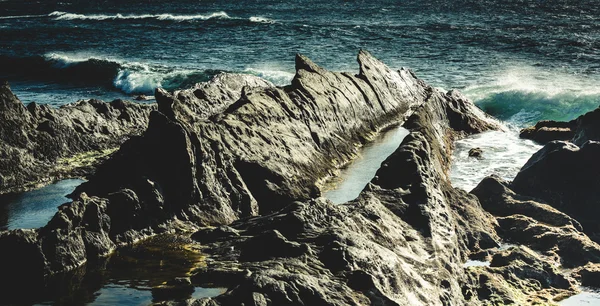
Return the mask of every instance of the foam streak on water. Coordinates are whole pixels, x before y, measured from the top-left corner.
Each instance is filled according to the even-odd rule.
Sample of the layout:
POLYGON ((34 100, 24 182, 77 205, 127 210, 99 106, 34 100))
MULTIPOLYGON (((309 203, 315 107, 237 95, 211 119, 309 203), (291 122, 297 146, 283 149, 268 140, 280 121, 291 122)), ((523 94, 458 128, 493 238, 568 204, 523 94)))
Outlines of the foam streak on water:
POLYGON ((457 141, 455 150, 453 154, 453 162, 451 170, 451 179, 453 186, 469 191, 473 189, 484 178, 490 175, 495 174, 506 180, 512 180, 521 168, 533 154, 539 150, 541 146, 529 140, 519 139, 518 132, 514 129, 510 129, 506 132, 498 131, 491 131, 473 135, 461 140, 457 141), (481 148, 483 152, 482 158, 468 157, 468 151, 473 148, 481 148))

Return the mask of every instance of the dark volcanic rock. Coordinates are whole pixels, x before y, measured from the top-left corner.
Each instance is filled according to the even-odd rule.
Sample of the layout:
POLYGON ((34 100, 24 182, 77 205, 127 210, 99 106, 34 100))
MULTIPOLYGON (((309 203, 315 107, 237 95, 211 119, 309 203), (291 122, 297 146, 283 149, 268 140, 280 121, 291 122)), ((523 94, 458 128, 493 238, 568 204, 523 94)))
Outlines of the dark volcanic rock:
POLYGON ((589 140, 600 141, 600 108, 587 113, 569 122, 545 121, 538 122, 535 126, 523 129, 521 132, 520 137, 533 140, 543 144, 555 140, 571 141, 580 147, 589 140))
POLYGON ((562 140, 567 141, 572 139, 575 134, 574 131, 577 125, 575 121, 567 122, 561 122, 544 120, 539 122, 534 126, 523 129, 520 133, 520 138, 530 139, 542 144, 544 144, 554 140, 562 140))
POLYGON ((471 157, 481 158, 483 153, 483 150, 480 148, 473 148, 468 151, 468 156, 471 157))
POLYGON ((517 194, 509 188, 507 183, 496 177, 487 177, 471 192, 478 197, 483 208, 496 216, 499 226, 497 232, 506 240, 530 247, 555 260, 560 264, 566 267, 576 267, 591 262, 600 263, 600 246, 583 233, 583 229, 579 222, 549 205, 544 203, 537 199, 517 194))
POLYGON ((571 143, 556 141, 549 143, 531 157, 515 178, 511 186, 515 192, 540 199, 573 217, 581 223, 585 232, 594 240, 598 241, 600 226, 597 220, 600 209, 598 202, 600 198, 600 164, 598 157, 600 153, 600 142, 589 141, 580 148, 571 143))
MULTIPOLYGON (((454 138, 461 135, 494 128, 494 124, 469 112, 464 112, 472 121, 468 124, 449 120, 457 108, 448 107, 454 101, 467 107, 473 107, 468 102, 455 100, 456 94, 446 95, 435 92, 404 124, 412 131, 398 149, 383 164, 376 177, 355 201, 340 205, 321 199, 295 204, 269 215, 236 221, 223 234, 231 239, 208 239, 205 251, 211 255, 209 266, 191 277, 195 284, 213 283, 232 288, 227 294, 198 302, 220 305, 254 304, 258 295, 269 305, 457 305, 491 303, 502 301, 523 304, 527 302, 551 301, 552 296, 573 290, 570 282, 564 279, 549 263, 533 255, 512 256, 513 251, 489 273, 477 278, 477 271, 465 270, 463 264, 470 252, 499 246, 494 219, 482 210, 475 197, 451 186, 448 179, 449 158, 454 138), (252 246, 249 242, 265 235, 273 238, 272 248, 260 248, 263 255, 248 262, 241 259, 252 246), (494 280, 494 294, 483 294, 482 288, 488 274, 494 280), (277 244, 293 245, 306 251, 281 253, 277 244), (519 267, 519 273, 510 273, 519 267)), ((211 230, 198 232, 194 237, 201 240, 204 235, 215 237, 211 230)))
POLYGON ((11 91, 7 83, 0 85, 0 193, 20 191, 66 177, 89 175, 97 163, 116 150, 129 136, 140 134, 146 127, 149 113, 154 106, 145 106, 119 100, 107 103, 96 100, 82 101, 55 109, 48 106, 34 103, 24 106, 11 91))
POLYGON ((303 56, 296 58, 297 72, 290 86, 278 88, 255 77, 223 74, 207 84, 173 94, 160 90, 155 93, 160 110, 151 114, 149 127, 142 137, 132 139, 79 190, 103 197, 122 188, 133 190, 142 201, 153 202, 159 197, 164 211, 176 213, 180 218, 208 224, 226 224, 240 217, 267 213, 277 210, 294 201, 319 196, 319 184, 332 175, 333 171, 353 157, 359 145, 380 129, 397 122, 414 107, 424 102, 431 89, 406 70, 394 72, 364 51, 358 57, 361 73, 357 76, 346 73, 335 73, 324 70, 303 56), (140 186, 152 183, 160 193, 145 192, 140 186))
MULTIPOLYGON (((157 90, 158 111, 151 113, 148 129, 140 137, 133 137, 76 192, 75 201, 65 205, 46 227, 33 231, 0 232, 0 248, 11 247, 21 250, 24 260, 9 252, 0 253, 0 270, 15 274, 29 262, 35 263, 21 279, 43 279, 46 275, 71 269, 109 253, 116 248, 163 231, 189 230, 199 225, 209 226, 192 235, 203 244, 208 266, 196 270, 189 281, 175 282, 154 289, 159 296, 187 296, 191 285, 230 288, 224 295, 187 302, 202 305, 461 305, 550 302, 555 297, 574 292, 571 280, 562 277, 550 260, 523 247, 500 251, 500 234, 508 238, 503 225, 482 208, 476 196, 450 186, 449 173, 454 140, 470 134, 501 128, 456 91, 444 93, 423 83, 407 70, 393 71, 363 51, 358 55, 359 75, 328 72, 301 55, 296 60, 297 73, 290 86, 280 88, 254 77, 225 74, 189 90, 172 93, 157 90), (356 200, 338 206, 320 197, 320 184, 355 154, 357 147, 382 128, 402 121, 410 133, 395 152, 383 162, 375 177, 356 200), (493 265, 480 269, 463 267, 469 255, 487 253, 493 265)), ((545 211, 543 219, 554 223, 566 233, 569 227, 577 235, 578 223, 553 209, 532 205, 524 210, 545 211)), ((511 202, 498 211, 512 211, 511 202)), ((5 280, 2 286, 23 285, 5 280)))
POLYGON ((580 268, 573 272, 576 278, 580 281, 582 286, 600 288, 600 264, 596 263, 590 263, 580 268))

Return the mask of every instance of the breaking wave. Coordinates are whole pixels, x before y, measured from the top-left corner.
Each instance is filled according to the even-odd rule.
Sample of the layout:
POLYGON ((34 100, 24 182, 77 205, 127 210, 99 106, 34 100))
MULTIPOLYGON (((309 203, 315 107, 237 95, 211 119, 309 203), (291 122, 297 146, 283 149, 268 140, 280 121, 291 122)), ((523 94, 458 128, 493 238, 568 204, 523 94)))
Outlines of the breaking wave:
MULTIPOLYGON (((102 86, 108 88, 112 88, 127 94, 141 94, 152 95, 156 88, 160 87, 170 90, 182 89, 191 87, 196 83, 208 81, 217 74, 229 71, 214 69, 193 69, 185 67, 175 67, 156 64, 128 61, 106 57, 75 54, 50 53, 42 56, 19 58, 0 56, 0 64, 3 68, 2 74, 18 76, 25 80, 41 80, 54 83, 63 83, 87 86, 102 86)), ((259 76, 272 82, 277 85, 288 85, 295 74, 273 68, 263 67, 263 69, 247 68, 237 72, 259 76)))
MULTIPOLYGON (((87 15, 83 14, 71 13, 59 11, 55 11, 47 15, 48 17, 52 17, 56 20, 93 20, 97 21, 114 20, 136 20, 151 19, 163 21, 173 21, 180 22, 184 21, 205 20, 217 19, 230 20, 246 20, 255 23, 275 23, 275 21, 268 18, 257 16, 253 16, 248 18, 232 17, 223 11, 206 14, 184 15, 166 14, 91 14, 87 15)), ((19 16, 11 16, 15 18, 19 18, 19 16)))

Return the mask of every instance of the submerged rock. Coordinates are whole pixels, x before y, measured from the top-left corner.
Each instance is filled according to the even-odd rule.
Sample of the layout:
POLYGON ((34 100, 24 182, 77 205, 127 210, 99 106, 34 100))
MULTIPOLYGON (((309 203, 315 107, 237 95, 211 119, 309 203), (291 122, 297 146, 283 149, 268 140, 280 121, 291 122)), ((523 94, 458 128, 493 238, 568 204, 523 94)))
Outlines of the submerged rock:
POLYGON ((57 109, 46 105, 39 105, 34 102, 24 106, 11 91, 8 83, 0 84, 0 194, 21 191, 67 177, 86 176, 93 172, 93 167, 117 149, 119 145, 131 136, 140 134, 146 127, 149 113, 155 107, 136 104, 119 100, 108 103, 97 100, 80 101, 74 104, 64 105, 57 109))
POLYGON ((483 151, 482 149, 478 147, 479 148, 473 148, 468 151, 468 156, 470 157, 481 158, 483 153, 483 151))

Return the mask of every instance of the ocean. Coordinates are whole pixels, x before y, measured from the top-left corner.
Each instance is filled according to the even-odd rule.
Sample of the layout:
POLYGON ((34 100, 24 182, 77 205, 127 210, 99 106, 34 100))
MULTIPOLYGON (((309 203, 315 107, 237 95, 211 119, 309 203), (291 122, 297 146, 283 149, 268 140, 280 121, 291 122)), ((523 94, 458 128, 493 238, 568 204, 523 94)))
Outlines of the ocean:
POLYGON ((511 133, 477 135, 458 144, 453 175, 456 186, 469 190, 484 176, 495 173, 509 180, 539 147, 516 137, 519 129, 543 119, 570 120, 600 105, 600 7, 590 0, 499 1, 435 0, 318 1, 314 0, 284 1, 159 1, 155 0, 49 1, 0 0, 0 78, 8 79, 21 101, 58 105, 91 98, 106 100, 129 99, 141 94, 151 95, 157 86, 172 90, 189 87, 223 71, 257 75, 283 86, 294 77, 294 54, 302 53, 330 71, 358 71, 356 56, 359 49, 365 49, 393 68, 408 67, 431 85, 444 89, 458 89, 488 113, 503 121, 511 133), (474 163, 466 152, 473 146, 483 146, 490 158, 474 163))
POLYGON ((357 71, 356 56, 359 49, 364 48, 393 68, 410 67, 420 77, 436 87, 459 89, 490 113, 503 120, 524 125, 543 119, 571 119, 598 106, 600 97, 600 10, 595 1, 565 0, 533 1, 425 1, 318 1, 312 0, 290 1, 167 1, 145 0, 105 1, 41 1, 1 0, 0 5, 0 77, 9 80, 14 90, 23 101, 60 105, 81 99, 96 98, 107 100, 132 97, 139 94, 151 95, 155 87, 174 89, 189 87, 222 71, 246 73, 261 76, 279 85, 288 84, 294 74, 294 54, 303 53, 327 69, 338 71, 357 71))

